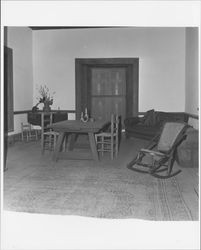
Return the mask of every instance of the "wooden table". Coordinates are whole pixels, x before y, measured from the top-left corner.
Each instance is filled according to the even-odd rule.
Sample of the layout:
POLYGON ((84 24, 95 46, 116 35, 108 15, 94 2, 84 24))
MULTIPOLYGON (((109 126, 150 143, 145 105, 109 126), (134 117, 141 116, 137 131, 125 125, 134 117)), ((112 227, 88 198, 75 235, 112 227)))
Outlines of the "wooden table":
POLYGON ((98 153, 97 150, 96 145, 95 138, 94 134, 98 132, 108 123, 105 121, 98 121, 92 122, 90 121, 85 123, 81 121, 77 120, 67 120, 65 121, 59 122, 52 124, 51 128, 55 131, 59 132, 59 136, 57 141, 55 150, 53 156, 53 160, 58 160, 59 158, 72 159, 90 159, 89 157, 84 154, 77 152, 77 154, 73 152, 72 151, 74 147, 74 141, 75 135, 83 134, 84 133, 88 134, 89 138, 89 141, 92 154, 92 159, 96 160, 94 161, 99 161, 98 153), (69 139, 68 148, 68 152, 61 152, 61 150, 64 140, 65 137, 68 141, 69 139))

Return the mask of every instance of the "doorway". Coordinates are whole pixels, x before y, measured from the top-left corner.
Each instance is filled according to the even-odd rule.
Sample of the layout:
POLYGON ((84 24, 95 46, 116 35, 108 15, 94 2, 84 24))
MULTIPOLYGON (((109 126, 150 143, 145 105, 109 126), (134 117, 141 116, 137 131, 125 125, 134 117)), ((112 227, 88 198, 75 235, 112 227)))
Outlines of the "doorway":
POLYGON ((91 117, 95 118, 95 120, 110 120, 111 113, 116 113, 121 117, 122 123, 126 117, 137 115, 138 111, 138 92, 139 58, 101 58, 99 59, 76 59, 75 62, 76 94, 76 119, 80 119, 81 113, 87 108, 91 117))
POLYGON ((12 49, 5 46, 4 47, 4 170, 6 170, 7 151, 8 147, 8 132, 10 132, 14 131, 14 124, 13 105, 13 51, 12 49))

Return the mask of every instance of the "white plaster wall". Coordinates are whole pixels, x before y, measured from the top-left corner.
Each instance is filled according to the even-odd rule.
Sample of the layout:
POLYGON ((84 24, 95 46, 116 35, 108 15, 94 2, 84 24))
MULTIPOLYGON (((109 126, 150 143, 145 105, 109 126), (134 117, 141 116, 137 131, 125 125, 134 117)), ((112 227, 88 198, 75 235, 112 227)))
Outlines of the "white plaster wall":
POLYGON ((34 102, 36 102, 36 98, 38 94, 36 90, 36 85, 47 84, 51 90, 56 92, 53 108, 70 109, 75 109, 75 58, 96 58, 135 57, 139 57, 140 61, 139 76, 139 111, 145 111, 151 108, 158 110, 171 111, 185 111, 185 28, 124 28, 104 29, 86 29, 64 30, 47 30, 33 31, 33 55, 34 89, 34 102))
MULTIPOLYGON (((190 27, 186 28, 186 94, 185 99, 186 97, 185 106, 185 111, 188 113, 194 114, 198 115, 199 99, 199 94, 198 73, 198 28, 197 28, 190 27)), ((192 119, 189 120, 190 124, 192 125, 196 128, 198 128, 198 120, 192 119)))
MULTIPOLYGON (((13 50, 13 84, 14 106, 14 111, 18 111, 31 109, 33 101, 33 73, 32 50, 32 32, 30 28, 24 27, 8 27, 7 32, 7 46, 13 50)), ((21 131, 20 126, 21 122, 27 122, 27 115, 14 115, 14 132, 8 134, 17 133, 21 131)))

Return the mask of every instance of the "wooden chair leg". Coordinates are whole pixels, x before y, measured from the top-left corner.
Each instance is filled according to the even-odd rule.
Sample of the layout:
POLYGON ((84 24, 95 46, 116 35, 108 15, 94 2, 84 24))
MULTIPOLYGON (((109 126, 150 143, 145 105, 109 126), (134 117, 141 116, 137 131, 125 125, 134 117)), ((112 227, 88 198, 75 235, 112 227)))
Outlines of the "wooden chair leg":
POLYGON ((29 140, 29 131, 26 131, 26 133, 27 143, 29 140))
POLYGON ((35 135, 37 141, 38 139, 38 132, 39 131, 35 130, 35 135))
POLYGON ((119 147, 118 143, 118 139, 116 139, 115 144, 115 155, 117 158, 118 154, 119 147))
POLYGON ((103 144, 104 140, 104 138, 105 137, 101 136, 101 155, 103 158, 104 154, 104 142, 103 144))
POLYGON ((55 133, 54 138, 54 151, 56 147, 57 136, 55 133))
POLYGON ((21 140, 24 141, 24 136, 23 123, 21 123, 21 140))
POLYGON ((44 154, 44 134, 42 132, 41 137, 41 153, 44 154))
POLYGON ((49 135, 49 148, 51 151, 52 145, 52 135, 49 135))
POLYGON ((112 161, 114 157, 114 138, 115 137, 111 136, 111 157, 112 161))
POLYGON ((62 147, 62 151, 65 152, 65 147, 66 149, 65 143, 66 141, 64 136, 64 139, 62 147))

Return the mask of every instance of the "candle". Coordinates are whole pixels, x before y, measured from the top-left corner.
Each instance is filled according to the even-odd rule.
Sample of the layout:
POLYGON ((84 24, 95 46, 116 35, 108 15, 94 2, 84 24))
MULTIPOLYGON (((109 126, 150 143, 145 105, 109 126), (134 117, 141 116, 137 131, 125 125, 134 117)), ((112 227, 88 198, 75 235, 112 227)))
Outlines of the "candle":
POLYGON ((85 108, 85 114, 87 114, 87 108, 85 108))

